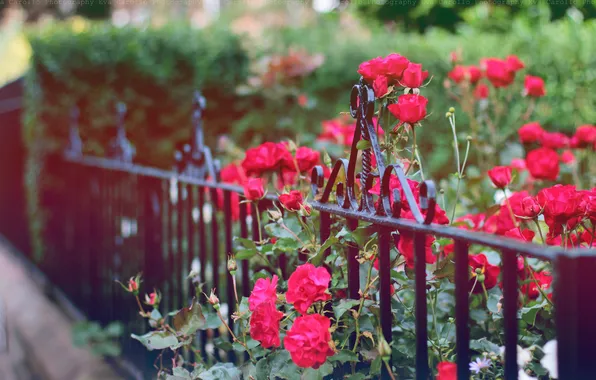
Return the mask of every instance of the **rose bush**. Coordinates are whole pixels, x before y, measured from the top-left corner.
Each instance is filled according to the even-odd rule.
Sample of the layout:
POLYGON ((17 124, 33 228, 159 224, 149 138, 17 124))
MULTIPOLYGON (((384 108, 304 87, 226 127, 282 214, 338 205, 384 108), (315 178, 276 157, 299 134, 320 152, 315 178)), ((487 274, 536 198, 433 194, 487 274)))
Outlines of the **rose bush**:
MULTIPOLYGON (((400 230, 390 233, 395 243, 390 252, 391 279, 392 341, 390 345, 379 330, 379 251, 376 228, 364 223, 349 229, 344 220, 332 218, 329 238, 325 241, 318 240, 319 214, 309 204, 310 170, 321 163, 326 176, 332 171, 330 156, 290 141, 262 143, 222 169, 224 182, 243 184, 245 202, 258 204, 267 192, 278 192, 278 202, 257 217, 259 241, 236 238, 235 255, 228 260, 228 270, 236 285, 236 260, 247 260, 254 271, 255 284, 249 297, 228 299, 226 311, 213 288, 209 296, 204 294, 198 272, 191 273, 197 297, 190 306, 174 313, 172 323, 158 311, 158 302, 148 303, 154 309, 148 313, 139 302, 141 315, 148 318, 153 331, 137 339, 151 348, 157 337, 168 342, 163 346, 176 352, 173 368, 160 368, 160 377, 205 378, 212 369, 247 378, 332 378, 377 379, 383 367, 394 378, 413 378, 415 365, 414 266, 414 235, 400 230), (197 330, 219 328, 233 343, 221 340, 207 352, 198 353, 192 363, 176 353, 183 347, 196 349, 193 337, 197 330), (360 288, 355 299, 348 298, 348 257, 354 244, 358 249, 360 288), (220 363, 208 370, 209 361, 201 361, 227 350, 248 354, 248 359, 238 368, 220 363), (200 309, 199 298, 213 306, 200 309), (236 322, 230 327, 227 316, 236 322)), ((595 126, 582 125, 572 137, 542 128, 538 122, 525 122, 518 133, 525 152, 504 163, 492 153, 508 140, 497 134, 498 116, 506 107, 495 98, 490 112, 487 97, 512 89, 525 65, 515 55, 504 59, 486 58, 477 66, 455 66, 447 79, 454 82, 461 109, 471 115, 470 135, 463 139, 457 131, 455 106, 448 110, 444 127, 452 131, 456 167, 451 180, 443 182, 433 222, 531 243, 572 248, 595 247, 596 190, 590 166, 596 141, 595 126), (574 160, 559 158, 570 149, 574 160)), ((373 119, 385 162, 402 162, 408 179, 406 188, 397 178, 390 178, 389 189, 403 199, 409 191, 420 206, 421 182, 425 179, 424 160, 416 142, 416 131, 422 127, 432 101, 421 95, 428 72, 397 53, 363 62, 357 70, 374 92, 378 111, 373 119)), ((475 359, 469 365, 474 379, 503 379, 503 329, 501 254, 487 247, 470 246, 468 257, 471 348, 475 359)), ((557 377, 550 358, 554 330, 551 265, 532 258, 519 257, 517 263, 519 283, 520 376, 531 379, 557 377)), ((429 312, 429 358, 435 375, 442 380, 455 379, 454 282, 453 240, 426 236, 425 251, 429 312)), ((342 116, 323 123, 317 143, 341 152, 353 144, 357 126, 342 116)), ((531 117, 535 103, 546 91, 543 80, 526 76, 524 90, 517 91, 528 104, 527 120, 531 117)), ((378 205, 381 184, 376 178, 368 193, 378 205)), ((403 201, 399 217, 414 220, 414 211, 403 201)), ((140 277, 124 288, 138 298, 140 277)), ((364 190, 358 179, 355 191, 361 196, 364 190)), ((368 149, 361 139, 353 148, 368 149)), ((381 157, 373 157, 373 168, 381 157)))

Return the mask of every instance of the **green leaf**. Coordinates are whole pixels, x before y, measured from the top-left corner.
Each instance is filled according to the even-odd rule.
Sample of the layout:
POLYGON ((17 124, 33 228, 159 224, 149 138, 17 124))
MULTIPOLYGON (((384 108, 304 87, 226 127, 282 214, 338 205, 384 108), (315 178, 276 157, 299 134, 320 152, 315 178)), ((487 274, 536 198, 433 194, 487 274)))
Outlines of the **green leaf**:
POLYGON ((134 334, 130 334, 132 338, 137 340, 143 344, 149 351, 154 350, 160 350, 174 346, 175 346, 179 343, 177 338, 171 333, 167 331, 152 331, 152 332, 139 336, 134 334))
POLYGON ((103 331, 108 337, 118 337, 122 335, 124 331, 124 329, 122 323, 118 322, 113 322, 109 324, 108 324, 103 331))
POLYGON ((203 372, 199 374, 198 379, 205 380, 241 380, 241 371, 231 363, 217 363, 208 370, 203 372))
POLYGON ((280 251, 285 252, 291 253, 297 251, 300 247, 301 249, 301 243, 295 238, 281 238, 277 240, 278 241, 274 244, 274 248, 280 251))
POLYGON ((205 327, 206 321, 201 309, 201 307, 194 297, 190 306, 179 310, 173 317, 173 326, 179 336, 192 336, 196 331, 205 327))
POLYGON ((500 348, 499 347, 499 346, 489 341, 485 338, 480 338, 482 339, 474 340, 474 339, 470 341, 470 348, 479 352, 491 352, 498 353, 500 348))
POLYGON ((541 310, 546 306, 546 301, 543 301, 543 302, 533 305, 529 307, 525 307, 520 310, 521 315, 521 319, 527 323, 533 326, 535 324, 537 313, 541 310))
POLYGON ((355 373, 347 378, 346 380, 365 380, 367 376, 361 373, 355 373))
POLYGON ((158 323, 163 317, 159 311, 160 310, 154 309, 151 312, 149 320, 149 323, 150 327, 154 328, 158 327, 158 323))
POLYGON ((239 237, 234 237, 234 242, 239 243, 245 248, 249 249, 253 249, 256 250, 257 248, 256 244, 255 243, 252 239, 243 238, 239 237))
POLYGON ((501 294, 497 293, 491 293, 488 298, 487 305, 488 310, 495 315, 501 314, 501 311, 499 311, 498 303, 500 302, 501 298, 501 294))
POLYGON ((354 353, 352 351, 346 350, 341 350, 334 355, 328 358, 330 359, 327 359, 331 362, 338 362, 342 363, 349 362, 357 362, 358 360, 358 356, 354 353))
POLYGON ((301 379, 308 380, 323 380, 325 376, 332 374, 333 370, 333 366, 328 363, 325 363, 317 369, 309 368, 305 369, 301 379))
POLYGON ((369 148, 372 146, 370 142, 370 141, 362 139, 363 140, 358 141, 358 142, 356 145, 357 149, 360 150, 364 150, 369 148))
POLYGON ((450 253, 446 258, 441 260, 439 267, 434 273, 435 277, 439 279, 446 278, 452 280, 454 279, 455 271, 454 254, 450 253))
POLYGON ((248 260, 255 256, 258 252, 256 249, 252 250, 253 249, 239 249, 241 250, 237 250, 235 254, 235 258, 238 260, 248 260))
POLYGON ((172 371, 173 375, 169 375, 165 378, 168 380, 182 380, 180 379, 188 380, 192 380, 191 373, 182 367, 174 367, 172 371))
POLYGON ((334 313, 336 318, 339 319, 345 314, 348 310, 357 305, 359 305, 360 301, 358 300, 345 300, 341 299, 337 305, 333 306, 334 313))
POLYGON ((232 345, 234 351, 240 352, 244 352, 246 351, 245 347, 241 344, 237 342, 234 342, 232 345))
POLYGON ((381 356, 377 356, 371 363, 370 374, 373 375, 379 374, 381 370, 382 360, 381 356))

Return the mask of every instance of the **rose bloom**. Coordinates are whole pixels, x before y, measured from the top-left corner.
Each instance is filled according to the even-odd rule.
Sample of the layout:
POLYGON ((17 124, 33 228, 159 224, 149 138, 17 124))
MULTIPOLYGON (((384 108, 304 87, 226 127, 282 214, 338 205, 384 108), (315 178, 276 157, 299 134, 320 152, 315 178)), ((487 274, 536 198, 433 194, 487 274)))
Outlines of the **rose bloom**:
POLYGON ((317 141, 329 142, 348 146, 352 145, 356 124, 354 123, 348 125, 344 124, 341 120, 333 119, 333 120, 322 121, 323 132, 318 136, 317 141))
POLYGON ((519 228, 514 228, 504 233, 504 236, 526 242, 532 242, 535 235, 535 232, 531 230, 527 229, 521 231, 521 233, 519 228))
POLYGON ((575 157, 572 151, 570 150, 566 150, 562 152, 560 156, 560 161, 566 164, 571 164, 575 162, 575 157))
POLYGON ((518 210, 513 211, 517 213, 514 215, 531 218, 534 218, 540 214, 541 210, 541 206, 535 198, 530 196, 525 196, 521 201, 518 210))
MULTIPOLYGON (((232 163, 225 166, 220 172, 220 178, 222 182, 241 185, 245 183, 247 178, 242 167, 232 163)), ((240 207, 245 207, 248 215, 250 211, 250 204, 241 204, 240 195, 235 192, 231 192, 231 208, 232 220, 239 220, 240 214, 240 207)), ((224 210, 224 196, 222 190, 218 190, 217 205, 220 210, 224 210)))
POLYGON ((407 95, 400 95, 398 99, 398 103, 389 105, 388 109, 396 118, 400 120, 400 125, 406 123, 413 125, 425 118, 427 113, 426 106, 428 101, 425 97, 420 95, 409 94, 407 95))
POLYGON ((500 88, 509 86, 514 81, 515 77, 515 72, 511 70, 509 66, 506 61, 499 59, 493 58, 489 58, 484 60, 483 64, 485 67, 485 72, 488 79, 494 87, 500 88))
POLYGON ((457 366, 455 363, 447 362, 441 362, 437 365, 437 369, 438 373, 436 377, 436 380, 457 380, 457 366))
POLYGON ((270 301, 267 301, 260 304, 253 312, 250 318, 250 334, 251 338, 260 342, 263 348, 280 347, 279 327, 279 323, 283 316, 283 313, 277 310, 274 302, 270 301))
POLYGON ((367 61, 360 64, 357 72, 364 77, 365 80, 370 83, 373 83, 377 76, 383 75, 384 71, 384 65, 382 57, 377 57, 367 61))
POLYGON ((574 136, 577 142, 578 147, 584 147, 589 146, 596 143, 596 126, 592 125, 584 125, 577 127, 574 136))
POLYGON ((410 62, 407 58, 400 55, 396 53, 392 53, 383 59, 383 66, 386 76, 395 81, 399 82, 402 78, 403 72, 408 66, 410 62))
MULTIPOLYGON (((299 147, 296 151, 296 155, 295 159, 298 167, 298 170, 302 173, 311 171, 314 167, 320 163, 320 152, 307 147, 299 147)), ((293 165, 292 169, 294 170, 297 168, 293 165)))
POLYGON ((525 67, 524 63, 516 56, 514 55, 509 55, 506 59, 505 61, 509 70, 515 72, 525 67))
POLYGON ((524 85, 524 95, 534 97, 542 97, 546 94, 545 85, 543 79, 539 77, 528 75, 526 75, 524 85))
POLYGON ((489 88, 486 84, 482 83, 479 83, 476 87, 474 91, 474 95, 476 99, 487 99, 489 95, 489 88))
POLYGON ((257 200, 263 198, 265 192, 264 187, 264 183, 263 179, 259 178, 249 178, 244 185, 244 195, 247 199, 252 201, 257 200))
POLYGON ((277 299, 277 292, 278 276, 274 275, 272 279, 266 278, 260 278, 256 281, 252 291, 249 297, 249 310, 254 311, 261 303, 270 302, 275 302, 277 299))
POLYGON ((292 303, 298 312, 305 314, 310 306, 315 302, 320 301, 326 301, 331 298, 328 292, 328 288, 331 276, 325 268, 321 267, 316 267, 310 263, 306 263, 297 267, 295 271, 290 276, 288 282, 288 290, 286 294, 286 299, 288 303, 292 303))
POLYGON ((497 166, 487 171, 488 175, 492 182, 497 188, 502 189, 506 187, 511 183, 512 175, 512 169, 507 166, 497 166))
POLYGON ((410 62, 408 66, 404 71, 400 83, 405 87, 414 88, 418 88, 422 85, 424 81, 428 76, 428 71, 422 71, 422 65, 410 62))
MULTIPOLYGON (((546 271, 539 272, 534 272, 534 276, 537 281, 539 285, 537 285, 530 274, 528 274, 528 278, 531 282, 523 286, 522 287, 522 291, 531 299, 536 299, 539 297, 540 293, 538 286, 544 291, 549 289, 553 280, 553 279, 550 273, 546 271)), ((550 298, 550 294, 546 295, 550 298)))
POLYGON ((271 142, 266 142, 257 147, 248 149, 245 154, 245 158, 242 163, 242 167, 247 175, 252 175, 259 176, 264 172, 274 170, 278 168, 282 161, 287 159, 291 159, 291 155, 284 144, 278 144, 271 142))
POLYGON ((379 98, 383 97, 388 91, 388 80, 386 76, 380 75, 375 79, 372 85, 373 85, 373 89, 376 97, 379 98))
POLYGON ((559 158, 557 152, 549 148, 539 148, 528 152, 526 159, 526 166, 531 175, 536 179, 552 180, 553 181, 557 179, 559 172, 559 158))
POLYGON ((458 84, 466 80, 473 84, 478 82, 482 76, 482 72, 478 67, 474 66, 462 66, 458 65, 453 68, 448 75, 448 77, 458 84))
POLYGON ((558 185, 547 188, 541 190, 536 197, 538 202, 543 209, 543 213, 545 218, 545 222, 549 227, 549 233, 554 237, 558 236, 562 231, 562 225, 574 226, 577 222, 577 217, 583 214, 581 208, 582 194, 576 190, 575 186, 571 185, 558 185))
POLYGON ((291 328, 288 332, 284 340, 284 346, 289 353, 294 363, 301 368, 317 368, 324 364, 327 358, 334 355, 334 351, 330 348, 331 335, 329 330, 331 325, 330 319, 319 314, 311 314, 296 318, 291 328))
POLYGON ((569 146, 570 140, 565 134, 558 132, 544 132, 540 138, 540 142, 543 147, 554 149, 561 149, 569 146))
POLYGON ((526 167, 525 160, 519 158, 515 158, 511 160, 510 167, 518 171, 522 171, 526 170, 526 167))
MULTIPOLYGON (((400 236, 397 248, 401 255, 406 259, 406 267, 413 268, 415 263, 414 242, 414 235, 410 232, 404 231, 400 232, 400 236)), ((435 263, 437 258, 433 252, 432 245, 436 239, 430 235, 425 235, 425 263, 430 264, 435 263)))
MULTIPOLYGON (((303 197, 301 192, 297 190, 293 190, 288 193, 283 194, 279 195, 279 200, 283 207, 289 211, 299 211, 304 204, 303 201, 303 197)), ((306 207, 307 211, 311 211, 309 207, 306 207)))
POLYGON ((520 137, 520 142, 525 143, 532 143, 540 140, 542 136, 545 132, 544 131, 538 122, 532 122, 522 126, 518 131, 519 139, 520 137))
POLYGON ((471 270, 470 287, 473 293, 481 293, 484 291, 478 276, 484 276, 484 285, 487 290, 492 289, 497 283, 498 277, 500 273, 500 267, 490 264, 484 254, 480 253, 475 255, 470 255, 468 262, 471 270), (480 273, 475 273, 478 268, 480 273))

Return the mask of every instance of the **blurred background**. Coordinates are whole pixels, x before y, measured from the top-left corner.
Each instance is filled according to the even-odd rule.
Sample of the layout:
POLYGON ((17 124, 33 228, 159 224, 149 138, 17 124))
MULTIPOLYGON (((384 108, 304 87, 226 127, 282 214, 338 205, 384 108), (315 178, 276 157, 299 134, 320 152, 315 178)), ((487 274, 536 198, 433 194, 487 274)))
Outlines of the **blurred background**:
MULTIPOLYGON (((225 140, 245 148, 267 140, 290 138, 312 145, 321 131, 321 122, 347 112, 350 88, 360 78, 356 71, 360 62, 395 51, 424 66, 433 79, 423 93, 429 98, 429 115, 418 142, 427 171, 437 180, 453 172, 451 129, 443 115, 456 102, 447 95, 447 74, 453 67, 453 55, 466 65, 477 64, 481 57, 501 57, 516 53, 526 64, 525 73, 545 78, 547 94, 538 104, 535 113, 545 129, 572 132, 578 125, 596 122, 596 7, 593 2, 504 1, 386 0, 145 0, 81 1, 59 0, 20 1, 0 0, 0 221, 0 232, 33 260, 42 261, 47 247, 43 232, 51 219, 47 211, 62 186, 54 159, 63 150, 68 137, 71 108, 76 105, 81 111, 79 127, 85 153, 102 156, 115 133, 117 101, 127 104, 126 132, 137 153, 137 163, 171 169, 175 150, 188 141, 191 133, 192 92, 200 88, 207 101, 205 128, 207 144, 216 149, 225 140)), ((498 133, 509 134, 519 128, 523 104, 512 102, 498 133)), ((458 119, 458 129, 464 136, 469 133, 464 115, 458 119)), ((234 159, 234 155, 219 155, 225 161, 234 159)))

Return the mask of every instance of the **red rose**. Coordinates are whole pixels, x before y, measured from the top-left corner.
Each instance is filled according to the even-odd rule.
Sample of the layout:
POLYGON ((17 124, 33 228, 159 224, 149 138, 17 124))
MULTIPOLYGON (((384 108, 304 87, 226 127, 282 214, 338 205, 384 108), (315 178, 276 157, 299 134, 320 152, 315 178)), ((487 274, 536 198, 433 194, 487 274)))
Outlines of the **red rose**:
POLYGON ((448 74, 448 77, 458 84, 462 82, 466 77, 466 73, 467 71, 465 67, 460 65, 456 65, 448 74))
POLYGON ((532 143, 540 140, 540 139, 545 132, 544 131, 538 122, 532 122, 522 126, 518 131, 519 138, 522 143, 532 143))
POLYGON ((488 79, 494 87, 507 87, 514 81, 515 77, 515 71, 511 70, 507 62, 503 60, 494 58, 489 58, 483 61, 486 71, 486 75, 488 79))
POLYGON ((517 216, 527 217, 530 218, 534 218, 540 214, 542 208, 538 202, 535 198, 530 196, 526 196, 521 200, 519 210, 514 210, 517 216))
MULTIPOLYGON (((550 273, 546 271, 542 271, 540 272, 534 272, 534 277, 536 280, 535 282, 531 274, 528 274, 527 279, 530 282, 522 287, 522 291, 531 299, 537 299, 540 294, 539 286, 545 292, 550 288, 553 279, 550 273)), ((550 294, 546 295, 550 297, 550 294)), ((532 269, 528 269, 532 271, 532 269)))
MULTIPOLYGON (((220 176, 222 182, 241 185, 245 183, 247 177, 242 167, 234 164, 230 164, 221 169, 220 176)), ((247 216, 250 212, 250 204, 240 204, 241 199, 239 194, 235 192, 231 192, 231 209, 232 219, 235 221, 239 219, 240 215, 240 207, 245 207, 247 211, 247 216)), ((222 190, 218 190, 217 205, 220 210, 224 210, 224 196, 222 190)))
POLYGON ((489 263, 485 255, 481 253, 482 254, 470 255, 469 258, 469 265, 471 269, 470 287, 474 293, 481 293, 484 291, 481 284, 484 283, 484 287, 488 290, 496 286, 499 274, 500 274, 500 268, 489 263))
POLYGON ((487 85, 483 83, 479 83, 476 87, 474 91, 474 95, 476 99, 487 99, 489 95, 489 89, 487 85))
POLYGON ((574 136, 577 142, 578 147, 583 147, 591 145, 596 143, 596 126, 592 125, 584 125, 577 127, 574 136))
MULTIPOLYGON (((295 157, 298 167, 298 169, 301 173, 308 172, 314 167, 320 163, 320 152, 319 152, 307 147, 299 147, 296 151, 296 157, 295 157)), ((295 171, 295 166, 293 168, 295 171)))
POLYGON ((317 140, 325 142, 329 142, 342 145, 349 146, 352 144, 356 125, 355 123, 349 124, 348 125, 344 124, 338 119, 323 121, 322 124, 323 128, 323 132, 318 136, 317 140))
POLYGON ((457 380, 457 366, 455 363, 447 362, 441 362, 437 365, 437 369, 438 373, 436 377, 436 380, 457 380))
POLYGON ((531 230, 527 229, 520 231, 520 229, 518 228, 514 228, 504 233, 504 236, 526 242, 532 242, 533 239, 535 235, 535 232, 531 230))
POLYGON ((250 337, 260 342, 263 348, 278 347, 280 346, 279 328, 279 323, 283 316, 283 313, 277 310, 274 302, 270 301, 267 301, 260 304, 253 312, 250 318, 250 337))
POLYGON ((526 166, 533 178, 537 179, 556 180, 559 173, 559 159, 558 154, 554 150, 547 148, 538 148, 528 153, 526 159, 526 166))
POLYGON ((278 278, 275 274, 272 279, 266 278, 260 278, 256 281, 252 291, 249 297, 249 310, 254 311, 261 303, 271 302, 275 303, 277 299, 277 290, 278 278))
POLYGON ((373 85, 373 89, 376 97, 379 98, 383 97, 388 91, 388 80, 386 76, 380 75, 374 80, 373 85))
POLYGON ((330 348, 331 335, 329 330, 331 325, 330 319, 319 314, 304 315, 296 318, 291 328, 288 332, 284 340, 284 345, 287 351, 289 352, 293 362, 298 366, 304 368, 317 368, 324 364, 327 358, 334 355, 334 351, 330 348))
POLYGON ((278 144, 271 142, 266 142, 255 148, 251 148, 246 151, 245 158, 242 163, 242 167, 247 174, 250 175, 260 176, 263 172, 278 169, 282 161, 287 160, 289 156, 291 156, 289 152, 284 144, 278 144))
POLYGON ((404 71, 400 83, 405 87, 414 88, 418 88, 422 85, 424 81, 428 76, 428 71, 422 71, 422 65, 410 62, 408 66, 404 71))
MULTIPOLYGON (((400 237, 397 249, 406 260, 406 267, 413 268, 415 264, 414 243, 414 235, 410 232, 406 231, 400 232, 400 237)), ((425 259, 426 263, 431 264, 436 262, 436 257, 433 252, 432 245, 436 239, 430 235, 426 235, 425 246, 425 259)))
POLYGON ((511 160, 510 167, 518 171, 522 171, 526 170, 526 167, 525 160, 519 158, 515 158, 511 160))
POLYGON ((249 200, 257 200, 263 198, 264 194, 264 183, 263 179, 259 178, 249 178, 244 185, 244 196, 249 200))
POLYGON ((468 214, 463 216, 456 219, 455 222, 458 228, 469 230, 479 230, 483 224, 486 218, 486 215, 482 213, 478 214, 468 214))
POLYGON ((487 171, 488 175, 492 182, 497 188, 502 189, 506 187, 510 184, 512 177, 512 171, 510 167, 506 166, 497 166, 487 171))
POLYGON ((389 105, 388 109, 396 118, 400 120, 400 124, 407 123, 413 125, 426 117, 426 106, 428 101, 425 97, 420 95, 409 94, 407 95, 400 95, 398 99, 398 103, 389 105))
POLYGON ((482 76, 482 72, 478 67, 474 66, 463 66, 457 65, 449 72, 448 77, 458 84, 465 80, 469 81, 470 83, 474 84, 478 82, 482 76))
POLYGON ((547 148, 556 149, 561 149, 569 146, 570 140, 567 136, 562 133, 558 132, 545 132, 540 136, 540 141, 543 147, 547 148))
POLYGON ((562 152, 560 156, 560 161, 566 164, 571 164, 575 162, 575 157, 572 151, 570 150, 566 150, 562 152))
POLYGON ((525 67, 524 63, 516 56, 514 55, 509 55, 506 59, 505 61, 507 66, 510 71, 516 72, 525 67))
POLYGON ((546 93, 544 82, 542 78, 530 75, 526 75, 525 79, 524 88, 524 93, 526 96, 537 97, 543 97, 546 93))
POLYGON ((582 194, 576 190, 575 186, 571 185, 561 185, 559 184, 540 191, 537 196, 537 200, 543 210, 546 224, 549 226, 549 232, 556 237, 561 233, 563 224, 575 224, 577 221, 575 217, 583 214, 581 208, 582 194))
POLYGON ((407 58, 393 52, 383 59, 384 74, 391 79, 395 81, 399 81, 402 79, 402 75, 404 71, 408 66, 410 62, 407 58))
POLYGON ((304 205, 306 209, 309 212, 311 208, 303 204, 303 198, 301 192, 297 190, 293 190, 288 193, 283 194, 279 195, 279 200, 284 208, 290 211, 299 211, 304 205))
POLYGON ((365 80, 369 83, 373 83, 377 76, 383 75, 384 71, 384 63, 382 57, 377 57, 365 62, 361 63, 357 72, 364 77, 365 80))
POLYGON ((305 314, 310 306, 317 301, 326 301, 330 299, 330 295, 327 290, 331 277, 328 271, 322 267, 316 267, 309 263, 307 263, 297 267, 295 272, 291 275, 288 281, 288 290, 286 294, 286 299, 288 303, 292 303, 298 312, 305 314))

